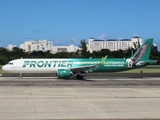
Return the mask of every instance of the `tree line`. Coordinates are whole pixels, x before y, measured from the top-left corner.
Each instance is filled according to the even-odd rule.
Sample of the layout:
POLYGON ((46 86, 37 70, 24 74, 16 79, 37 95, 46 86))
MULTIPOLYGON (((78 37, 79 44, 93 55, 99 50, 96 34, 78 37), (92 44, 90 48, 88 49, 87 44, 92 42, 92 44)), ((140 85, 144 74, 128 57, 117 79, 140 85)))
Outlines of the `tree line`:
MULTIPOLYGON (((14 59, 25 58, 91 58, 89 57, 96 58, 101 58, 107 55, 108 55, 108 58, 129 58, 136 50, 137 49, 129 48, 126 50, 111 51, 108 49, 102 49, 99 51, 93 51, 91 54, 88 50, 87 52, 87 48, 85 40, 83 40, 85 39, 81 40, 80 45, 81 50, 78 50, 74 52, 58 52, 54 54, 49 51, 44 51, 46 52, 41 51, 25 52, 23 49, 16 47, 13 48, 12 51, 7 50, 6 48, 0 47, 0 65, 3 65, 14 59)), ((157 48, 156 46, 152 46, 151 54, 150 55, 150 59, 157 60, 158 60, 157 64, 160 64, 160 53, 157 48)))

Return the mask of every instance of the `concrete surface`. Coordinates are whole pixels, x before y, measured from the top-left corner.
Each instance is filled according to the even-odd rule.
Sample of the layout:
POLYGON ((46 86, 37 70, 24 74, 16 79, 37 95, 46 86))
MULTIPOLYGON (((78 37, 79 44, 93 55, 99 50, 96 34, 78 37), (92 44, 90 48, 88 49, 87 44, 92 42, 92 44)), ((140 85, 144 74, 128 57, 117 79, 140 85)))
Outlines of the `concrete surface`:
MULTIPOLYGON (((5 119, 9 120, 10 119, 20 119, 18 120, 27 119, 43 120, 50 119, 160 119, 160 89, 159 85, 154 85, 154 81, 145 79, 148 83, 150 81, 150 84, 145 84, 141 86, 137 84, 131 84, 135 81, 135 83, 143 80, 130 80, 129 79, 130 86, 118 84, 114 86, 109 84, 107 85, 104 81, 92 81, 91 80, 92 84, 87 84, 91 81, 66 81, 66 82, 74 85, 66 86, 65 80, 61 80, 59 86, 53 85, 45 85, 44 83, 51 80, 55 83, 58 83, 59 80, 45 79, 40 79, 42 85, 34 84, 26 85, 20 86, 22 85, 12 85, 17 80, 16 84, 17 84, 21 81, 16 78, 9 78, 11 79, 1 77, 0 82, 0 119, 4 120, 5 119), (8 86, 1 85, 5 80, 8 81, 8 86), (77 85, 82 82, 84 85, 77 85), (104 82, 105 85, 101 84, 104 82)), ((35 82, 35 79, 25 79, 20 82, 35 82)), ((114 84, 121 82, 114 80, 114 84)), ((156 81, 160 81, 160 78, 158 79, 156 81)), ((112 83, 109 79, 108 81, 112 83)))
POLYGON ((160 78, 155 77, 143 78, 118 78, 120 79, 114 78, 104 78, 98 79, 94 78, 85 80, 70 79, 59 79, 52 77, 25 77, 22 79, 18 79, 18 77, 0 77, 0 86, 82 86, 87 87, 85 86, 91 87, 89 86, 106 87, 146 87, 144 86, 151 87, 159 87, 160 85, 160 78))
MULTIPOLYGON (((160 74, 158 73, 114 73, 110 72, 112 73, 102 72, 103 73, 98 72, 97 73, 93 73, 83 74, 84 77, 85 75, 85 79, 90 79, 95 78, 99 79, 100 78, 136 78, 151 77, 160 77, 160 74)), ((25 73, 21 75, 23 75, 23 77, 56 77, 56 74, 54 73, 25 73)), ((20 75, 17 73, 4 73, 6 74, 1 74, 0 76, 3 77, 17 77, 20 75)), ((75 78, 74 76, 73 78, 75 78)))

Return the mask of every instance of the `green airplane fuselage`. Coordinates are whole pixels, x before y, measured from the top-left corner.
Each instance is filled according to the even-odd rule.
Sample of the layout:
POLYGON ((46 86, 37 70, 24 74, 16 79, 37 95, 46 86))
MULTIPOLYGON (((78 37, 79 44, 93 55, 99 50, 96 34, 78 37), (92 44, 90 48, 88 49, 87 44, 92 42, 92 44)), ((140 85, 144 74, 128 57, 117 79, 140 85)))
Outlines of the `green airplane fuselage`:
MULTIPOLYGON (((102 58, 91 58, 93 59, 85 58, 81 59, 75 58, 71 58, 73 59, 33 59, 20 59, 24 62, 21 63, 23 63, 21 67, 23 68, 32 69, 48 69, 67 69, 80 68, 86 66, 90 66, 100 64, 100 63, 102 60, 102 58)), ((95 69, 89 69, 88 73, 89 72, 113 72, 126 70, 131 69, 131 67, 129 63, 129 59, 124 59, 118 58, 120 59, 115 59, 107 58, 106 61, 95 69)), ((134 68, 136 68, 132 66, 132 70, 134 68)))

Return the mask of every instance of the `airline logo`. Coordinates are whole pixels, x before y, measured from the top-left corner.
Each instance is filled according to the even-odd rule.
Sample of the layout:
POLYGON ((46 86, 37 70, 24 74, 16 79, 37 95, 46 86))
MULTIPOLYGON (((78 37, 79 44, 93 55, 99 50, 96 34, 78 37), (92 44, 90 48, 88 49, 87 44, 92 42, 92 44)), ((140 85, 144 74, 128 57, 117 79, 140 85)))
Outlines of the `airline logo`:
POLYGON ((24 61, 22 68, 23 67, 28 67, 26 66, 30 67, 34 67, 32 68, 37 67, 41 67, 39 68, 44 67, 72 67, 73 63, 73 61, 46 61, 40 60, 42 61, 24 61))

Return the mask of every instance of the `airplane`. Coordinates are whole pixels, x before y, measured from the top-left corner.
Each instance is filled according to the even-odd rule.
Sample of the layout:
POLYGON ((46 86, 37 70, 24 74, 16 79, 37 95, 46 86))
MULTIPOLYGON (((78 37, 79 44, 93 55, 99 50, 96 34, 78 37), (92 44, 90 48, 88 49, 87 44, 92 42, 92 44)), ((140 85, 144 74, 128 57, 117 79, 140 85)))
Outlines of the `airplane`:
POLYGON ((69 78, 72 76, 76 76, 78 80, 79 79, 83 79, 83 74, 85 73, 98 72, 116 72, 129 70, 146 66, 157 62, 157 60, 149 60, 150 53, 152 48, 153 38, 148 38, 131 57, 126 59, 124 58, 107 58, 107 56, 106 55, 103 59, 101 58, 61 58, 53 59, 55 58, 45 59, 27 59, 23 59, 23 58, 10 61, 10 62, 2 67, 3 70, 7 72, 14 73, 20 73, 20 77, 22 80, 22 73, 56 73, 58 78, 65 78, 63 79, 69 78))

